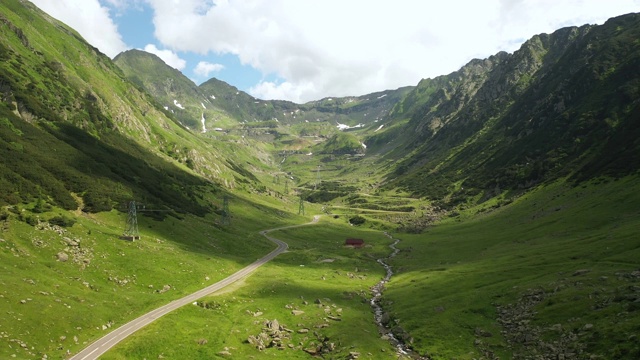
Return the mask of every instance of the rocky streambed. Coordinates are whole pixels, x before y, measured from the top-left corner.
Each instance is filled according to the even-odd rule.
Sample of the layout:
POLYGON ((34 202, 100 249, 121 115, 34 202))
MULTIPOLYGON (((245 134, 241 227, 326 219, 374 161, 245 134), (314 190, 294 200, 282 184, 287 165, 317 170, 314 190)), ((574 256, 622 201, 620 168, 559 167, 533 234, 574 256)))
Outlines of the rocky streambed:
POLYGON ((374 311, 374 318, 382 337, 388 340, 396 347, 398 354, 407 358, 416 359, 427 359, 429 358, 423 357, 411 350, 408 344, 411 340, 410 336, 399 327, 390 327, 389 314, 384 311, 381 304, 381 299, 384 288, 393 275, 393 268, 386 262, 396 256, 400 251, 396 246, 401 240, 393 238, 390 234, 385 232, 385 235, 394 241, 389 247, 394 251, 386 258, 377 259, 377 262, 385 268, 386 274, 384 278, 371 288, 373 296, 370 303, 374 311))

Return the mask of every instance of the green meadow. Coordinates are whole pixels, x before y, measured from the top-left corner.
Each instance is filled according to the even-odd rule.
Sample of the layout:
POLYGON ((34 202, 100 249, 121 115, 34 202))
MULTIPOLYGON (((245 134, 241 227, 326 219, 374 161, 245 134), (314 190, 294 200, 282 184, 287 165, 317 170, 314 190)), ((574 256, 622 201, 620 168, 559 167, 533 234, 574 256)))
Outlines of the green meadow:
POLYGON ((380 232, 345 226, 344 221, 325 216, 318 224, 273 232, 269 235, 289 243, 289 250, 258 270, 246 280, 219 294, 204 298, 196 305, 188 305, 148 326, 135 336, 123 342, 106 355, 105 359, 152 358, 162 357, 169 358, 273 358, 302 359, 311 357, 307 351, 317 351, 328 358, 346 358, 353 352, 360 353, 365 358, 396 359, 395 351, 388 342, 380 338, 369 302, 370 288, 384 276, 384 270, 375 260, 388 255, 390 240, 380 232), (282 347, 271 346, 261 350, 247 341, 249 337, 260 334, 266 323, 273 320, 290 330, 282 339, 282 347), (364 238, 368 246, 358 249, 344 247, 346 237, 364 238))
MULTIPOLYGON (((46 355, 50 358, 62 358, 68 353, 75 353, 107 332, 144 313, 228 276, 272 250, 275 245, 257 233, 260 230, 291 222, 292 217, 270 207, 247 202, 240 198, 231 198, 230 206, 232 213, 230 226, 221 226, 219 216, 196 217, 191 215, 178 217, 168 216, 160 221, 139 213, 138 220, 141 239, 134 242, 120 240, 126 220, 126 213, 115 211, 93 214, 66 212, 54 208, 49 212, 27 216, 48 219, 57 214, 77 221, 69 227, 54 226, 46 222, 33 226, 24 221, 32 206, 17 206, 13 211, 3 211, 0 238, 0 310, 4 317, 0 324, 0 336, 4 339, 0 350, 0 358, 40 358, 46 355), (248 221, 238 214, 252 218, 248 221)), ((309 221, 303 218, 294 218, 299 222, 309 221)))
POLYGON ((640 348, 636 340, 640 329, 638 310, 640 272, 640 211, 639 178, 635 176, 616 180, 602 179, 578 186, 571 186, 564 182, 549 184, 514 200, 509 206, 472 208, 433 227, 421 235, 399 234, 401 253, 392 261, 399 273, 391 281, 384 296, 389 311, 402 328, 413 336, 415 349, 436 359, 489 357, 512 358, 535 354, 552 358, 553 349, 576 355, 587 352, 603 358, 639 358, 640 348))

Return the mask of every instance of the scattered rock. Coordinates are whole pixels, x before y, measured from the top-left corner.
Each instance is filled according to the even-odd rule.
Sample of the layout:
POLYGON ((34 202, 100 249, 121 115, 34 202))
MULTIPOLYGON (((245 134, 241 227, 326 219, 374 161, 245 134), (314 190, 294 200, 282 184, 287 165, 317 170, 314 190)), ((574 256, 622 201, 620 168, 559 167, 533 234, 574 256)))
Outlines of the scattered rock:
POLYGON ((68 246, 75 247, 79 246, 78 241, 75 241, 67 237, 62 237, 63 240, 68 246))
POLYGON ((198 345, 205 345, 209 342, 207 341, 209 340, 202 338, 197 341, 198 345))
POLYGON ((294 316, 298 316, 304 314, 304 311, 300 310, 292 310, 292 312, 291 312, 294 316))
POLYGON ((225 350, 225 351, 218 352, 218 354, 216 355, 223 356, 232 356, 232 354, 230 352, 225 350))
POLYGON ((571 275, 574 276, 578 276, 586 274, 590 272, 592 270, 588 269, 579 269, 581 270, 577 270, 571 275))
POLYGON ((299 329, 297 332, 301 334, 304 334, 309 332, 309 329, 303 328, 304 329, 299 329))
POLYGON ((67 262, 69 258, 68 254, 64 252, 59 252, 56 256, 58 261, 63 262, 67 262))
POLYGON ((313 356, 317 355, 318 354, 318 350, 315 348, 304 348, 303 351, 313 356))

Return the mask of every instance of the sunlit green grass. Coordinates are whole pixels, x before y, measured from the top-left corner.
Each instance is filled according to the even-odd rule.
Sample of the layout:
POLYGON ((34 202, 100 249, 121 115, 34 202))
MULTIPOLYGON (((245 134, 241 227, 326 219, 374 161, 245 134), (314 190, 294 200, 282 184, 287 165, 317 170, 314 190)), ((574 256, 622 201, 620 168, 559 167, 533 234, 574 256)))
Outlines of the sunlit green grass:
MULTIPOLYGON (((575 187, 560 183, 545 186, 519 199, 511 205, 488 213, 482 213, 462 222, 451 219, 420 235, 397 235, 403 240, 399 245, 403 250, 393 262, 400 272, 389 285, 384 297, 392 303, 387 306, 403 327, 413 335, 416 349, 435 358, 474 358, 480 355, 474 344, 476 327, 491 332, 494 336, 481 339, 495 353, 507 358, 514 355, 504 342, 496 318, 496 306, 512 304, 531 289, 544 289, 548 300, 536 306, 537 315, 531 320, 543 329, 559 323, 567 328, 578 329, 588 323, 598 330, 598 336, 585 339, 590 351, 610 357, 613 348, 640 330, 640 315, 624 302, 613 302, 602 310, 594 311, 596 303, 613 299, 619 290, 630 285, 628 281, 619 279, 618 272, 629 272, 640 268, 640 239, 637 234, 640 224, 640 202, 638 177, 631 177, 615 181, 611 180, 575 187), (588 268, 588 273, 573 278, 574 272, 588 268), (632 311, 622 318, 615 314, 632 311)), ((548 333, 549 338, 559 335, 548 333)))
POLYGON ((227 350, 236 358, 271 358, 304 359, 310 356, 301 350, 318 344, 318 336, 336 344, 336 350, 326 355, 332 358, 347 357, 351 351, 360 352, 365 358, 388 359, 397 357, 389 343, 381 339, 374 322, 371 308, 367 300, 370 296, 369 288, 384 276, 383 268, 374 260, 389 254, 389 239, 379 232, 355 229, 333 219, 324 219, 319 224, 270 233, 290 244, 289 250, 261 268, 238 286, 234 286, 234 291, 203 299, 203 301, 217 304, 218 308, 210 309, 190 305, 153 323, 106 354, 105 359, 156 358, 160 355, 170 358, 217 358, 220 352, 227 350), (264 326, 264 321, 275 319, 294 331, 285 343, 294 346, 285 350, 271 348, 261 351, 245 342, 250 335, 258 335, 264 326), (345 248, 343 244, 346 237, 361 237, 370 245, 362 249, 345 248), (306 334, 296 333, 300 328, 307 328, 311 331, 306 334), (300 315, 292 315, 292 309, 305 311, 300 315), (342 322, 328 319, 327 315, 341 318, 342 322), (208 342, 202 346, 197 343, 205 338, 208 342), (325 263, 326 258, 334 261, 325 263), (327 323, 329 327, 319 327, 327 323))
POLYGON ((68 351, 75 353, 107 332, 144 313, 219 280, 247 265, 272 250, 276 246, 258 234, 259 230, 283 225, 291 221, 291 216, 270 207, 249 203, 239 198, 230 198, 231 225, 221 227, 219 216, 210 215, 204 218, 189 216, 179 219, 169 216, 162 221, 156 221, 139 213, 138 219, 141 239, 134 242, 120 240, 127 214, 115 212, 79 216, 76 224, 61 235, 51 230, 39 230, 21 221, 13 214, 9 217, 7 230, 0 234, 0 286, 0 311, 4 314, 0 322, 0 358, 8 358, 13 355, 22 358, 40 357, 46 354, 51 358, 61 358, 68 351), (67 247, 63 237, 80 240, 80 249, 88 252, 89 263, 74 263, 71 253, 67 262, 59 262, 55 256, 67 247), (170 286, 170 290, 160 293, 165 285, 170 286))

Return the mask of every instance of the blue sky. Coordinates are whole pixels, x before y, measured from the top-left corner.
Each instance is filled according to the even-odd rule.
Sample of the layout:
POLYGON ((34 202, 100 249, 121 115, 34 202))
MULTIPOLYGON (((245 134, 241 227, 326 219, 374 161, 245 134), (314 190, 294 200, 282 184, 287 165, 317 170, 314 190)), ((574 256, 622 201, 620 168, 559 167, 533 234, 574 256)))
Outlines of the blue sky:
POLYGON ((301 103, 326 97, 359 95, 416 84, 423 78, 431 78, 457 70, 472 58, 485 58, 500 51, 514 52, 523 42, 536 34, 553 32, 561 27, 603 23, 608 18, 640 10, 640 0, 482 0, 213 0, 31 0, 37 6, 75 29, 88 41, 110 57, 115 57, 119 52, 134 48, 154 53, 198 84, 215 77, 261 99, 285 99, 301 103))
MULTIPOLYGON (((197 84, 204 82, 212 77, 217 78, 231 84, 244 91, 248 91, 250 87, 265 78, 260 71, 250 66, 241 64, 239 58, 232 54, 221 54, 209 53, 205 55, 189 52, 179 52, 178 57, 186 62, 184 68, 180 69, 183 73, 197 84), (206 62, 210 64, 223 65, 222 69, 205 73, 195 73, 196 65, 201 62, 206 62)), ((161 46, 154 37, 153 10, 148 4, 144 3, 130 7, 123 11, 107 1, 101 0, 99 4, 108 8, 125 44, 129 47, 144 50, 147 45, 152 44, 157 48, 161 46)), ((265 77, 273 81, 279 81, 274 75, 265 77)))

